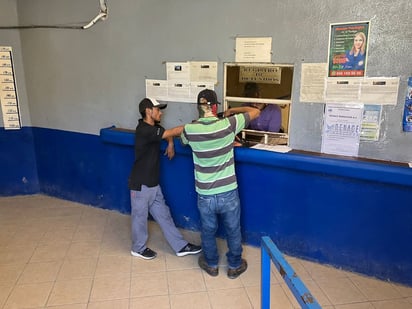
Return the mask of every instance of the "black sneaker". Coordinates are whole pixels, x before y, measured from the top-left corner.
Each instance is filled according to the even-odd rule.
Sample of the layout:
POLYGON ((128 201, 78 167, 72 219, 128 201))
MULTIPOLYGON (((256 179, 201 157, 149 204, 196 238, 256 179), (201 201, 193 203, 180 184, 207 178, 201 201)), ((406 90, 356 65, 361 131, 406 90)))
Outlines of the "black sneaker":
POLYGON ((147 248, 140 252, 131 251, 131 255, 136 257, 140 257, 140 258, 148 260, 153 259, 157 256, 157 253, 149 248, 147 246, 147 248))
POLYGON ((198 264, 200 267, 202 269, 207 272, 210 276, 214 276, 212 277, 218 276, 218 267, 210 267, 207 263, 203 255, 201 256, 200 256, 198 260, 198 264))
POLYGON ((187 255, 196 254, 200 253, 202 250, 201 246, 193 245, 195 244, 188 243, 187 245, 183 247, 180 251, 176 253, 177 256, 182 257, 187 255))
POLYGON ((230 269, 229 267, 227 274, 227 275, 230 279, 234 279, 238 277, 240 275, 247 270, 248 265, 246 260, 244 259, 242 259, 241 264, 238 268, 230 269))

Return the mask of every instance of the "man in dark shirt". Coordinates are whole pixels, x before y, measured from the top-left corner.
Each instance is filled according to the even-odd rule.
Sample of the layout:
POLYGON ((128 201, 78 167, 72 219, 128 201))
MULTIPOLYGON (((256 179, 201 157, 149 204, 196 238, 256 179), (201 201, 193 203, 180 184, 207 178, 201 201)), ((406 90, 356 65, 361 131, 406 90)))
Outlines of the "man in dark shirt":
POLYGON ((168 146, 165 153, 171 160, 174 155, 174 150, 173 137, 181 134, 184 126, 180 126, 166 130, 159 125, 162 113, 160 110, 166 108, 167 104, 161 104, 153 98, 144 98, 139 105, 139 110, 142 116, 136 128, 135 135, 135 159, 129 179, 129 185, 131 201, 132 248, 131 255, 146 259, 152 259, 156 257, 156 252, 147 247, 146 244, 148 237, 148 229, 147 222, 149 212, 160 227, 167 241, 178 257, 201 252, 201 247, 187 242, 175 225, 171 216, 169 207, 166 205, 159 182, 160 164, 160 144, 162 139, 168 140, 168 146))

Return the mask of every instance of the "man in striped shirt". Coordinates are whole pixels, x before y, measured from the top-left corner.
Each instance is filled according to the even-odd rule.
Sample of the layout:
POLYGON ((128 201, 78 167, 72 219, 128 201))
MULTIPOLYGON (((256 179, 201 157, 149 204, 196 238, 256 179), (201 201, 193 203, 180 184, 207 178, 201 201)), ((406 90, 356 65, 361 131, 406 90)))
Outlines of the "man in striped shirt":
POLYGON ((232 279, 236 278, 247 269, 247 262, 242 257, 240 218, 240 203, 238 193, 234 162, 234 153, 233 149, 235 136, 253 120, 259 116, 261 110, 246 106, 228 109, 224 114, 226 117, 222 119, 217 118, 217 96, 213 90, 205 89, 198 94, 198 102, 199 120, 185 125, 181 136, 182 144, 188 144, 192 148, 193 154, 196 191, 198 195, 198 205, 201 221, 201 233, 203 254, 199 259, 199 266, 211 276, 217 276, 219 259, 216 241, 216 232, 218 228, 218 216, 222 219, 226 234, 228 249, 226 254, 228 263, 228 277, 232 279))

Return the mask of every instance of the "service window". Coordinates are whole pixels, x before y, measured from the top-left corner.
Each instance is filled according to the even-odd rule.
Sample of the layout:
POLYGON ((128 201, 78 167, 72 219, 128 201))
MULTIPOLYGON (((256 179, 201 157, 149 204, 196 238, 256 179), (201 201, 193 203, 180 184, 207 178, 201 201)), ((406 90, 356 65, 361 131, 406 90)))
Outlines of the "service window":
POLYGON ((285 64, 259 63, 224 63, 224 109, 244 105, 250 105, 262 110, 260 117, 251 123, 249 127, 242 131, 242 136, 246 141, 251 143, 278 144, 288 144, 291 101, 293 74, 293 65, 285 64))

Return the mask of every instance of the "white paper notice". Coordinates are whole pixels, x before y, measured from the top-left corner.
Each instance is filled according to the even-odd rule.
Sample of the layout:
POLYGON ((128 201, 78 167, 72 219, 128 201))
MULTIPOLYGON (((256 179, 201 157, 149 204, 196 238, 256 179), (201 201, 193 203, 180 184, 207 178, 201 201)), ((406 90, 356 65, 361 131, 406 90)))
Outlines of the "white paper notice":
POLYGON ((325 101, 324 97, 325 87, 325 79, 328 73, 328 63, 302 63, 301 81, 300 98, 300 102, 324 103, 325 101))
POLYGON ((167 79, 168 81, 177 82, 189 82, 190 80, 190 67, 188 62, 167 62, 166 65, 167 75, 167 79))
POLYGON ((146 79, 146 97, 149 97, 157 99, 155 100, 168 101, 168 83, 166 80, 162 80, 146 79))
POLYGON ((206 82, 217 83, 217 69, 218 65, 217 62, 206 62, 192 61, 188 64, 190 64, 190 81, 193 82, 206 82))
POLYGON ((174 82, 168 81, 168 101, 181 102, 192 102, 190 95, 190 83, 188 82, 174 82))
POLYGON ((200 91, 207 89, 214 90, 214 83, 195 82, 191 82, 193 83, 190 83, 190 101, 194 103, 197 102, 197 97, 200 91))
POLYGON ((397 105, 398 93, 400 78, 398 77, 393 77, 391 78, 364 78, 361 84, 360 101, 365 104, 397 105))
POLYGON ((344 79, 334 77, 330 78, 326 78, 325 97, 325 103, 335 103, 356 104, 360 103, 359 99, 360 95, 360 86, 363 78, 355 78, 353 77, 344 79))
POLYGON ((347 106, 326 104, 325 109, 323 129, 321 152, 324 153, 349 156, 357 156, 358 154, 363 110, 362 105, 352 106, 347 106))
POLYGON ((250 37, 248 38, 236 38, 236 55, 235 60, 237 62, 271 62, 271 53, 272 37, 250 37))

